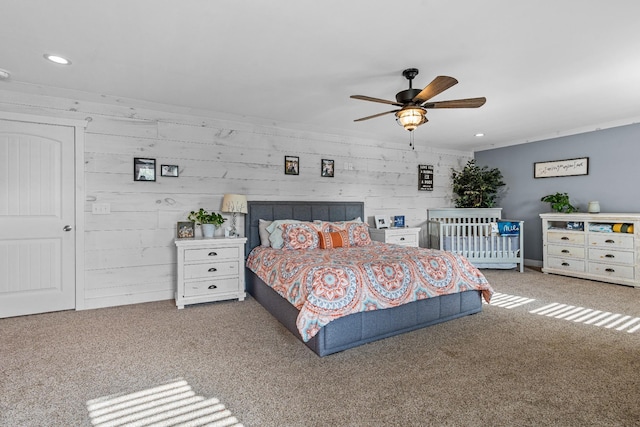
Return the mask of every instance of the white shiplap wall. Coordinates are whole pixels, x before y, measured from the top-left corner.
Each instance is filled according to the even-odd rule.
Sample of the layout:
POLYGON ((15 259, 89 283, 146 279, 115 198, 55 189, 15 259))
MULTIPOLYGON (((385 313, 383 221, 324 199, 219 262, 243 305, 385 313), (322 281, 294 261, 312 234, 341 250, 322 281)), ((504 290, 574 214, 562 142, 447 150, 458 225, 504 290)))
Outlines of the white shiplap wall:
POLYGON ((409 226, 424 226, 427 208, 451 206, 450 168, 460 169, 473 153, 431 149, 418 143, 415 152, 408 147, 408 133, 399 133, 399 143, 363 139, 262 125, 203 112, 104 97, 104 102, 90 102, 0 90, 0 109, 4 111, 88 120, 85 137, 85 256, 84 301, 78 301, 78 307, 91 308, 160 300, 173 298, 176 272, 174 239, 176 222, 185 219, 188 212, 199 207, 219 211, 224 193, 246 194, 249 200, 364 200, 366 215, 405 215, 409 226), (155 182, 133 182, 133 157, 156 158, 157 177, 155 182), (435 166, 434 192, 417 191, 417 164, 431 164, 435 166), (284 175, 284 155, 300 156, 300 172, 298 176, 284 175), (335 178, 320 178, 320 163, 323 158, 335 160, 335 178), (160 164, 179 164, 179 178, 160 177, 160 164), (111 215, 92 215, 91 210, 93 202, 110 204, 111 215), (353 164, 353 170, 344 170, 345 163, 353 164))

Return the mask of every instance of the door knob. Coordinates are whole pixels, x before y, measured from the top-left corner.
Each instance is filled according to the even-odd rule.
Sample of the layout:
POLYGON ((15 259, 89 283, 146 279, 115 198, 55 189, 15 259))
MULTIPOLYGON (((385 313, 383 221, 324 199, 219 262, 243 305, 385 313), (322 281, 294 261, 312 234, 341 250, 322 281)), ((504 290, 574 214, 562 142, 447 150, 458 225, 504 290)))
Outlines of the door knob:
POLYGON ((63 228, 63 230, 67 232, 72 230, 72 227, 69 225, 65 225, 63 228))

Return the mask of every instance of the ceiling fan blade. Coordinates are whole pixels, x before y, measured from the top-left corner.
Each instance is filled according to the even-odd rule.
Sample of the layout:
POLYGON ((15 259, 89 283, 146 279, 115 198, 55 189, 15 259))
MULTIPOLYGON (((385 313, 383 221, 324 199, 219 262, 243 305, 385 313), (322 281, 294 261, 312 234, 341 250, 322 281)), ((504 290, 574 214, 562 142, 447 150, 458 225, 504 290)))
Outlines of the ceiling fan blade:
POLYGON ((404 105, 393 101, 386 100, 378 98, 371 97, 360 95, 351 95, 350 98, 368 101, 382 103, 392 105, 401 106, 404 105))
POLYGON ((412 101, 416 103, 422 103, 428 100, 444 91, 458 83, 458 82, 455 78, 446 76, 437 76, 434 80, 423 89, 419 94, 414 97, 412 101))
POLYGON ((367 120, 381 116, 388 114, 393 113, 400 111, 400 109, 396 110, 394 110, 381 113, 361 118, 354 120, 354 122, 357 122, 367 120))
POLYGON ((454 100, 435 102, 428 102, 422 105, 423 108, 431 109, 434 108, 476 108, 480 107, 485 104, 487 98, 483 97, 474 98, 454 100))

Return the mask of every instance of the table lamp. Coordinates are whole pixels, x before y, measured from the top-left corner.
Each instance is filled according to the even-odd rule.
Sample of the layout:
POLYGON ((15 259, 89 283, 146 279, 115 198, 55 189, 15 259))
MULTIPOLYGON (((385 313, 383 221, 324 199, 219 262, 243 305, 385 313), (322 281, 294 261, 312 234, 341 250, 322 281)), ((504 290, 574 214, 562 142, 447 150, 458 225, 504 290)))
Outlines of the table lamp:
POLYGON ((237 237, 238 235, 236 227, 237 215, 239 213, 246 214, 248 213, 247 206, 247 201, 246 196, 242 195, 234 194, 225 194, 223 199, 222 206, 222 212, 227 213, 232 213, 232 217, 231 228, 229 237, 237 237))

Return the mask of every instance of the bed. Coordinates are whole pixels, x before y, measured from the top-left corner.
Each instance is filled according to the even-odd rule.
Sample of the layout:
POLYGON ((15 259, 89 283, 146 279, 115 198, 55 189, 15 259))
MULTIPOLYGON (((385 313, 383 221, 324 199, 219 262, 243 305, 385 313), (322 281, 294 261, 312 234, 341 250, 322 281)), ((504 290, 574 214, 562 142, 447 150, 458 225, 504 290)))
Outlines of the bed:
MULTIPOLYGON (((295 336, 319 356, 325 356, 377 340, 476 313, 482 311, 482 297, 489 298, 492 291, 482 275, 483 289, 466 289, 460 292, 421 299, 389 308, 357 312, 333 320, 315 330, 312 336, 303 336, 298 326, 298 321, 301 311, 262 279, 248 266, 246 272, 247 291, 254 298, 295 336)), ((245 218, 245 232, 247 239, 246 252, 247 260, 251 260, 250 253, 261 244, 259 229, 260 219, 269 221, 288 219, 303 221, 325 221, 329 222, 350 221, 356 218, 364 218, 364 206, 362 202, 295 202, 273 201, 248 201, 248 213, 245 218)), ((481 276, 478 270, 469 265, 474 270, 481 276)), ((373 243, 388 246, 378 242, 373 243)), ((264 248, 257 248, 257 252, 264 248)))
POLYGON ((472 264, 478 268, 508 269, 519 268, 519 272, 524 272, 523 238, 524 234, 524 221, 502 219, 502 208, 439 208, 437 209, 428 209, 428 239, 430 248, 450 251, 465 256, 472 264))

